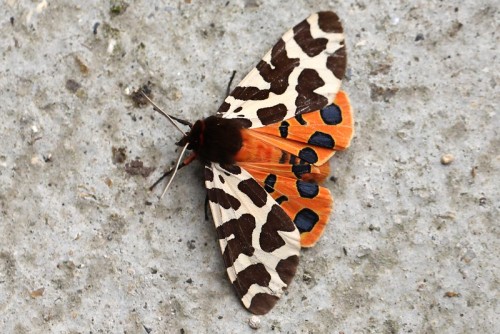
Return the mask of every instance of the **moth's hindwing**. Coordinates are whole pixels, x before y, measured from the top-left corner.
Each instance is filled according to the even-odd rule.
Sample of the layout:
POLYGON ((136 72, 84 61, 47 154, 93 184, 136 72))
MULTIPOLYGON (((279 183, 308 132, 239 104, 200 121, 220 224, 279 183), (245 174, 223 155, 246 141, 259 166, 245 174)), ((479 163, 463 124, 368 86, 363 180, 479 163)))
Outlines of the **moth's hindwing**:
POLYGON ((311 247, 315 245, 323 233, 328 221, 329 216, 333 208, 333 199, 329 190, 313 182, 308 182, 284 176, 275 172, 269 173, 254 169, 248 165, 248 171, 280 205, 297 227, 301 236, 301 247, 311 247))
POLYGON ((211 163, 205 167, 205 182, 213 218, 215 223, 221 249, 229 278, 244 306, 255 314, 265 314, 272 308, 289 284, 295 274, 299 259, 300 241, 299 231, 286 213, 276 202, 258 183, 251 175, 242 168, 235 165, 224 167, 216 163, 211 163))
POLYGON ((294 116, 323 108, 333 100, 339 89, 346 67, 346 56, 343 29, 337 15, 332 12, 320 12, 312 15, 287 32, 230 94, 218 110, 218 114, 225 118, 239 118, 245 128, 257 128, 285 120, 294 116))
POLYGON ((317 185, 325 179, 329 172, 328 159, 338 150, 342 150, 349 146, 353 135, 353 119, 350 105, 347 95, 341 91, 337 95, 334 102, 320 110, 296 116, 287 120, 261 128, 242 130, 243 146, 236 158, 239 165, 243 167, 268 191, 295 223, 301 234, 301 247, 311 247, 316 243, 322 234, 326 225, 333 206, 333 199, 328 189, 317 185), (307 189, 318 189, 317 196, 308 196, 307 189))

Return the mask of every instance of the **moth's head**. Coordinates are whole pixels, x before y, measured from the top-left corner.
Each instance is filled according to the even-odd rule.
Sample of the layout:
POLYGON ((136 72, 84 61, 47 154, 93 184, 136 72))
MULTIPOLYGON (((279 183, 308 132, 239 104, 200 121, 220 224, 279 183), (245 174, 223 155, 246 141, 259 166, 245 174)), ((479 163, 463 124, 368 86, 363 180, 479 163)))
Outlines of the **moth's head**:
POLYGON ((203 134, 205 125, 203 120, 197 120, 191 128, 190 132, 185 136, 178 142, 176 144, 179 146, 184 146, 188 143, 187 149, 192 150, 198 152, 203 143, 203 134))

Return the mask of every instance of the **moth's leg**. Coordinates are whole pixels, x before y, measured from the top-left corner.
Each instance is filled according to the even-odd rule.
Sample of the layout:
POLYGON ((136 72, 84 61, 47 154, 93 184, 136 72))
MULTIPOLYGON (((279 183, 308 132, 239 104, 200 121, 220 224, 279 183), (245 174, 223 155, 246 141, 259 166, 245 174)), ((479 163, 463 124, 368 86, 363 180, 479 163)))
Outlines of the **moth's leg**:
MULTIPOLYGON (((150 192, 151 191, 164 179, 172 173, 175 169, 174 165, 173 167, 172 167, 168 170, 162 174, 162 175, 153 185, 149 187, 150 192)), ((196 159, 196 154, 193 152, 180 164, 178 169, 180 169, 188 165, 193 161, 196 159)))
POLYGON ((208 221, 209 219, 208 215, 209 201, 208 193, 207 192, 205 199, 204 209, 205 215, 205 221, 208 221))

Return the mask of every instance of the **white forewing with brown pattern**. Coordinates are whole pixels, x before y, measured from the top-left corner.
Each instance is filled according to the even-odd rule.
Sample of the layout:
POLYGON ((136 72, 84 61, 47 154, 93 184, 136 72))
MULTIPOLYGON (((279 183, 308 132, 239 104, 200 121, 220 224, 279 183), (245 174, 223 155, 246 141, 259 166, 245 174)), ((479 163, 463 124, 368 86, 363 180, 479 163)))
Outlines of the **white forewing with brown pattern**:
POLYGON ((335 96, 339 90, 346 66, 346 56, 342 26, 337 15, 332 12, 320 12, 312 15, 287 32, 230 94, 218 110, 218 114, 225 118, 231 118, 240 119, 245 128, 257 128, 285 120, 300 114, 321 109, 334 100, 335 96))
POLYGON ((240 167, 235 165, 225 167, 213 162, 205 166, 205 182, 213 218, 215 223, 221 249, 229 278, 244 306, 255 314, 265 314, 273 307, 291 281, 296 271, 299 259, 300 241, 300 234, 295 225, 273 198, 252 178, 250 174, 240 167))

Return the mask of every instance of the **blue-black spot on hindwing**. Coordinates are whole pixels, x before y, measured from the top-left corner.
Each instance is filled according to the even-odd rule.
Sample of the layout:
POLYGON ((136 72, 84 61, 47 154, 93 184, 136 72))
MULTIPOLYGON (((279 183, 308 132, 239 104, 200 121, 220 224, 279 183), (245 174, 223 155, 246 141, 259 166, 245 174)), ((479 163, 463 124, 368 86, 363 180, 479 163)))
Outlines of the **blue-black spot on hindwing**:
POLYGON ((306 198, 311 198, 309 199, 316 197, 319 193, 319 187, 317 184, 298 180, 296 184, 297 189, 301 197, 306 198))
POLYGON ((285 164, 286 160, 287 162, 288 153, 282 150, 281 152, 282 152, 281 156, 279 160, 280 165, 281 164, 285 164))
POLYGON ((336 125, 341 123, 342 121, 342 114, 340 108, 336 105, 332 103, 332 104, 329 105, 320 110, 320 114, 322 119, 325 123, 325 124, 332 125, 336 125))
POLYGON ((299 151, 298 157, 301 159, 306 161, 312 164, 316 163, 318 161, 318 157, 316 152, 311 148, 309 147, 305 147, 299 151))
POLYGON ((303 209, 297 213, 293 221, 297 227, 300 233, 307 232, 311 231, 315 225, 319 220, 319 216, 313 211, 311 209, 305 208, 303 209))
POLYGON ((333 138, 330 134, 328 134, 318 131, 317 131, 309 138, 308 143, 309 144, 313 145, 327 148, 331 148, 333 149, 335 145, 335 142, 333 138))
POLYGON ((264 188, 268 193, 272 193, 274 191, 274 187, 277 179, 276 175, 272 174, 270 174, 265 178, 264 183, 264 188))
POLYGON ((281 205, 283 202, 288 201, 288 197, 287 197, 284 195, 281 196, 275 199, 276 202, 281 205))
POLYGON ((267 194, 265 190, 257 183, 257 181, 251 178, 239 182, 238 189, 243 193, 249 197, 253 204, 260 208, 266 204, 267 200, 267 194))
POLYGON ((283 121, 280 125, 279 127, 280 135, 283 138, 287 138, 288 134, 288 131, 289 123, 285 121, 283 121))
POLYGON ((303 174, 312 172, 311 171, 311 166, 308 164, 304 165, 293 165, 292 167, 292 171, 295 175, 296 177, 300 179, 301 178, 303 174))

